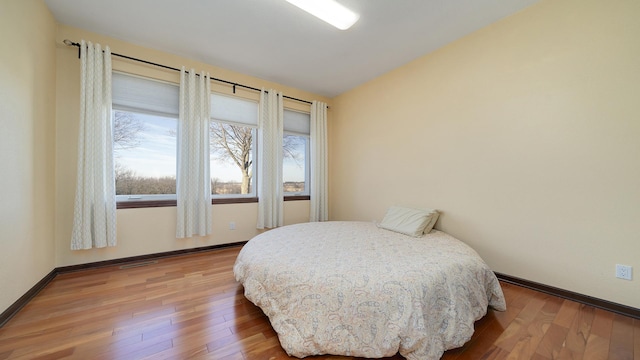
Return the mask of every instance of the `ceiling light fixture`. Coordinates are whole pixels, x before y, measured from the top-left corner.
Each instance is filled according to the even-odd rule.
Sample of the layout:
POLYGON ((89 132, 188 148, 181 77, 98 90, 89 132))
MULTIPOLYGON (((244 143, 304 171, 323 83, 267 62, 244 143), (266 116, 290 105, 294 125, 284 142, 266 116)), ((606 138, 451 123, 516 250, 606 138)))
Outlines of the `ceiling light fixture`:
POLYGON ((359 19, 359 15, 333 0, 285 0, 288 2, 330 24, 341 30, 345 30, 349 28, 359 19))

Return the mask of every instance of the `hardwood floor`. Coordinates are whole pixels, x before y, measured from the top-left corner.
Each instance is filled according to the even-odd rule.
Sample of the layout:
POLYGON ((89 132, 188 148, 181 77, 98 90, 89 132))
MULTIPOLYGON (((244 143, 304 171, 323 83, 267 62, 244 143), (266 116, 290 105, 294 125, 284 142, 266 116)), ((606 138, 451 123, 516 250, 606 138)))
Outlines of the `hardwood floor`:
MULTIPOLYGON (((290 359, 280 346, 276 335, 264 314, 243 296, 242 288, 233 278, 232 267, 240 247, 163 259, 152 265, 124 269, 109 267, 59 275, 39 294, 0 330, 0 359, 175 359, 198 358, 225 359, 290 359)), ((505 312, 488 311, 488 315, 476 322, 475 335, 463 347, 445 352, 444 359, 640 359, 640 321, 506 283, 502 283, 508 306, 505 312)), ((353 359, 339 356, 318 356, 310 359, 353 359)), ((391 359, 403 359, 399 354, 391 359)))

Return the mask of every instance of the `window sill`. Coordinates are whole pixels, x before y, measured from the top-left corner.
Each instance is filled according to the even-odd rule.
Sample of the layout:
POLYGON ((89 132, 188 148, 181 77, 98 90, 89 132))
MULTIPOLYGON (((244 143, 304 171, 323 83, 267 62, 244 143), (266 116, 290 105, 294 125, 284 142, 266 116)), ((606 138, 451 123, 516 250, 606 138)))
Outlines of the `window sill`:
MULTIPOLYGON (((141 200, 139 201, 126 201, 116 202, 117 209, 149 208, 154 207, 170 207, 178 205, 176 200, 141 200)), ((241 197, 237 198, 218 198, 212 199, 212 205, 223 204, 255 203, 258 203, 258 197, 241 197)), ((310 200, 310 196, 306 195, 300 196, 285 196, 284 201, 291 201, 310 200)))
POLYGON ((293 195, 291 196, 286 196, 284 197, 284 201, 295 201, 306 200, 310 200, 310 196, 308 195, 293 195))
POLYGON ((131 201, 122 201, 116 203, 116 208, 119 209, 146 208, 157 207, 165 207, 176 206, 176 200, 135 200, 131 201))

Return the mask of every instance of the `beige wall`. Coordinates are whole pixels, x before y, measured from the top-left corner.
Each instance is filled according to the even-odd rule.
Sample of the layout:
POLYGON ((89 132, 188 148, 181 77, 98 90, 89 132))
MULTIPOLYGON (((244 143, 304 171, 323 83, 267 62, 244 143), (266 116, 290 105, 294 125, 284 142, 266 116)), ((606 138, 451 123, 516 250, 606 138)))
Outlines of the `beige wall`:
POLYGON ((452 234, 474 247, 495 271, 631 306, 640 308, 640 236, 637 230, 640 216, 640 20, 640 2, 633 0, 543 0, 538 4, 382 76, 334 99, 334 112, 330 129, 330 218, 338 220, 380 220, 388 206, 395 204, 441 208, 442 216, 436 227, 452 234), (614 278, 615 263, 631 265, 637 270, 633 282, 614 278))
MULTIPOLYGON (((178 68, 182 66, 208 71, 211 76, 259 88, 275 88, 289 96, 310 100, 331 101, 320 96, 205 64, 196 61, 138 46, 59 24, 56 39, 57 47, 57 77, 56 174, 56 208, 55 259, 56 266, 63 266, 205 246, 245 241, 259 233, 256 229, 257 217, 257 204, 213 205, 213 232, 211 236, 182 239, 175 239, 175 207, 136 209, 122 209, 117 211, 118 230, 118 245, 112 248, 71 251, 70 244, 76 171, 79 97, 79 62, 76 48, 62 45, 64 38, 77 42, 82 39, 110 46, 112 52, 126 55, 178 68), (236 230, 228 230, 231 221, 236 222, 236 230)), ((179 83, 179 73, 113 57, 113 69, 179 83)), ((309 201, 286 201, 284 207, 285 224, 309 221, 309 201)), ((285 107, 308 111, 310 105, 292 101, 285 101, 285 107)), ((212 82, 212 90, 232 94, 232 87, 212 82)), ((238 95, 254 99, 260 97, 257 92, 238 89, 238 95)))
POLYGON ((0 293, 0 313, 6 309, 54 268, 53 214, 54 210, 54 183, 55 73, 55 21, 47 8, 41 0, 5 0, 0 2, 0 83, 0 293))

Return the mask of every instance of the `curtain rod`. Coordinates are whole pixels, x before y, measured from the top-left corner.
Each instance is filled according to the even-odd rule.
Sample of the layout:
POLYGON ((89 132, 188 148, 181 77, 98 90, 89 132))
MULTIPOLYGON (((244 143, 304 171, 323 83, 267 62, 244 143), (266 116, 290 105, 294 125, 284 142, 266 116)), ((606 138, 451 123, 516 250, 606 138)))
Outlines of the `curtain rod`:
MULTIPOLYGON (((111 55, 118 57, 143 63, 154 66, 176 71, 180 72, 182 70, 180 69, 152 62, 145 60, 132 57, 112 52, 111 55)), ((240 87, 260 92, 262 90, 257 88, 221 79, 210 77, 210 79, 215 81, 225 83, 233 86, 233 93, 235 94, 236 87, 240 87)), ((80 48, 81 44, 67 39, 62 42, 68 46, 76 46, 79 50, 78 55, 80 58, 80 48)), ((309 104, 312 104, 312 102, 307 100, 300 99, 284 95, 281 95, 285 98, 292 100, 309 104)))

